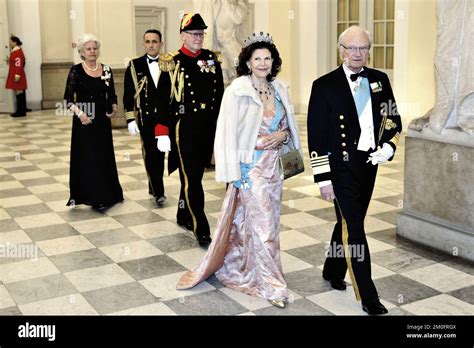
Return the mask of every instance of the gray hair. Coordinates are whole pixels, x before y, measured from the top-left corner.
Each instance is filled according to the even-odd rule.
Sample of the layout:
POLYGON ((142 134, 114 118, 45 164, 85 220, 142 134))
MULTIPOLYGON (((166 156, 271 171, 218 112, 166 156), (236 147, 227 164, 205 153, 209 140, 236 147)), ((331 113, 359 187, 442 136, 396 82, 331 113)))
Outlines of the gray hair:
POLYGON ((85 34, 80 35, 78 39, 76 44, 77 50, 82 60, 84 60, 84 58, 81 52, 83 49, 85 44, 92 41, 96 42, 97 46, 98 51, 99 50, 101 45, 100 42, 96 36, 92 34, 88 33, 83 33, 85 34))
POLYGON ((339 35, 338 42, 338 46, 341 46, 344 40, 346 34, 353 31, 356 31, 365 33, 368 39, 369 45, 369 49, 371 48, 372 44, 372 37, 369 31, 366 30, 358 26, 350 26, 339 35))

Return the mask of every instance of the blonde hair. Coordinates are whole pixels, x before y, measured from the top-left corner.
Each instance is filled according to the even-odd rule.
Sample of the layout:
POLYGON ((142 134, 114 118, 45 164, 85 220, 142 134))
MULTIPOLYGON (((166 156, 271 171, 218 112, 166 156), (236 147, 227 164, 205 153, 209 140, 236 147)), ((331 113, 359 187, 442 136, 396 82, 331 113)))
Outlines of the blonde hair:
POLYGON ((92 41, 96 42, 97 46, 98 53, 97 56, 99 55, 100 51, 100 46, 101 46, 100 42, 96 36, 92 34, 88 33, 83 33, 85 34, 80 35, 77 41, 76 46, 81 59, 84 60, 84 58, 81 52, 83 49, 85 44, 92 41))

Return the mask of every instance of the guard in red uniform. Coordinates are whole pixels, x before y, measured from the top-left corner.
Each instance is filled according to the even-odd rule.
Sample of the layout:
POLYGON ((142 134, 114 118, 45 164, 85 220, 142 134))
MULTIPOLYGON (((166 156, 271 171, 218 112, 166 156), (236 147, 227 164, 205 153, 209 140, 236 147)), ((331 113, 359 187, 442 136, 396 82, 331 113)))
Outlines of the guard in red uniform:
POLYGON ((27 81, 24 69, 25 65, 25 57, 21 48, 22 42, 17 36, 11 36, 10 41, 11 52, 9 60, 9 72, 5 88, 15 90, 17 102, 17 109, 15 113, 11 114, 12 117, 26 116, 26 96, 25 91, 27 88, 27 81))

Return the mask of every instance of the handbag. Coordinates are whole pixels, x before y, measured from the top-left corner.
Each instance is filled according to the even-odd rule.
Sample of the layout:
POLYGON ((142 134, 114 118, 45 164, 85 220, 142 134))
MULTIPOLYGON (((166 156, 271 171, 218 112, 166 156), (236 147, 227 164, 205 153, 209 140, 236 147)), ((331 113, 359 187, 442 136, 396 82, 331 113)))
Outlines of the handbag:
POLYGON ((280 155, 279 159, 281 174, 281 179, 285 180, 294 176, 300 173, 304 172, 304 164, 303 159, 299 150, 298 149, 294 149, 284 154, 280 155))

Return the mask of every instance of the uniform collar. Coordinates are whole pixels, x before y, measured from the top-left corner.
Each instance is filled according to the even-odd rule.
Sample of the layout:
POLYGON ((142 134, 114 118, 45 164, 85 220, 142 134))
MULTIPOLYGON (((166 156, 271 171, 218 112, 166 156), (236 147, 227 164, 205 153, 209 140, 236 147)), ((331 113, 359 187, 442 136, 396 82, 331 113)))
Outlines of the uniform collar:
POLYGON ((12 48, 12 52, 13 52, 17 51, 21 49, 22 48, 18 46, 14 46, 16 47, 12 48))
POLYGON ((190 57, 195 58, 200 55, 202 50, 201 49, 194 53, 188 49, 183 45, 180 50, 181 50, 182 53, 190 57))

